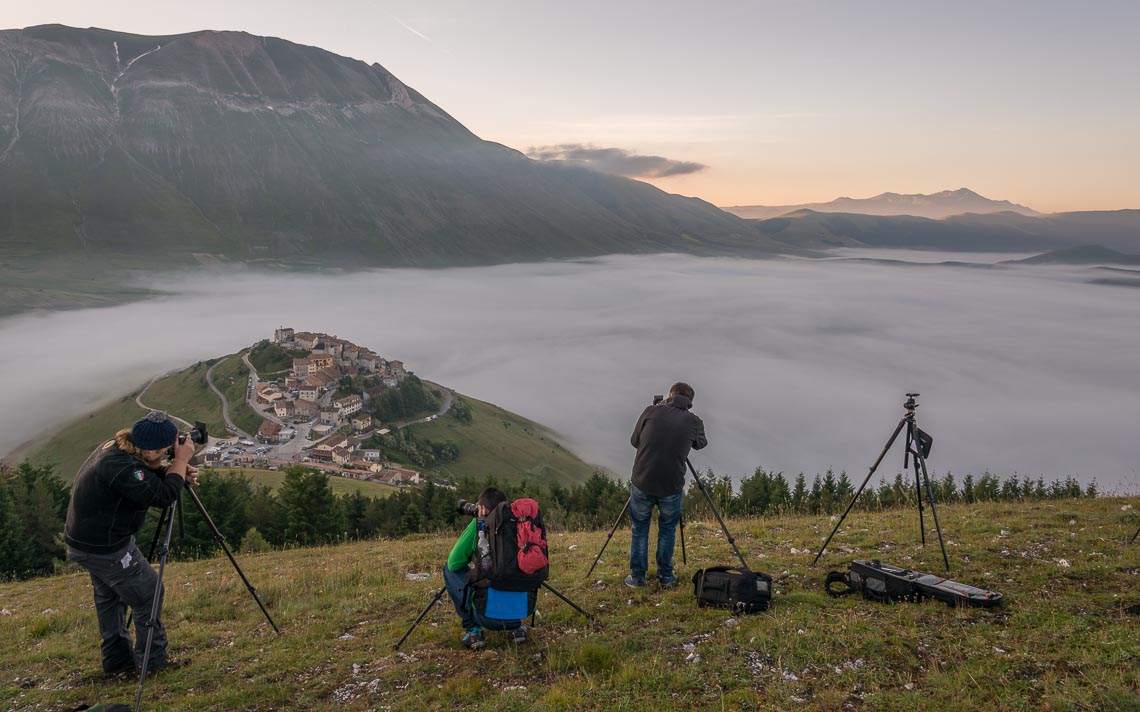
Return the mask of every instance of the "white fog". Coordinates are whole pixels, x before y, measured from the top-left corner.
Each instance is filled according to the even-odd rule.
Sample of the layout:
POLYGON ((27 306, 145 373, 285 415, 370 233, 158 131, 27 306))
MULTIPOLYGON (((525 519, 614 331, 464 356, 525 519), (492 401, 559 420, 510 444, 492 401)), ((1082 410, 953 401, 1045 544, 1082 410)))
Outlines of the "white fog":
MULTIPOLYGON (((417 374, 549 425, 580 456, 625 477, 631 462, 630 429, 643 406, 679 379, 696 388, 695 411, 704 419, 711 446, 691 457, 695 467, 743 477, 757 468, 812 475, 833 467, 860 483, 903 413, 904 391, 920 391, 919 425, 936 437, 929 463, 934 472, 1016 474, 1053 480, 1071 475, 1107 490, 1137 491, 1140 480, 1140 290, 1086 283, 1092 273, 1086 268, 989 268, 831 260, 735 260, 668 255, 431 271, 391 270, 328 276, 199 273, 165 276, 153 284, 176 293, 166 298, 102 309, 22 315, 0 321, 0 357, 6 406, 0 414, 0 454, 166 371, 239 350, 285 326, 335 334, 405 362, 417 374)), ((846 250, 842 255, 930 263, 942 260, 992 262, 1007 256, 846 250)), ((902 465, 902 445, 897 443, 878 473, 891 477, 902 465)))

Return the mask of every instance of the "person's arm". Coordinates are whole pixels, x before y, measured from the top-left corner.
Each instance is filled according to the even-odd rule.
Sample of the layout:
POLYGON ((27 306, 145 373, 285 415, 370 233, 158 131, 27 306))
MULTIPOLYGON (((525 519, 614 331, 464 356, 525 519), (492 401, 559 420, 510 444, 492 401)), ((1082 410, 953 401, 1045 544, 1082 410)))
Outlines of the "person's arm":
POLYGON ((160 508, 168 506, 177 500, 181 492, 184 480, 183 476, 177 472, 168 472, 164 477, 144 466, 140 461, 134 460, 132 464, 125 465, 112 475, 107 482, 108 486, 128 499, 140 505, 160 508))
POLYGON ((695 434, 692 443, 693 449, 700 450, 707 446, 708 442, 705 433, 703 422, 698 416, 693 415, 695 422, 695 434))
POLYGON ((631 444, 634 448, 638 448, 640 445, 640 435, 644 427, 649 411, 654 406, 651 406, 642 413, 637 422, 631 437, 631 444))
POLYGON ((448 569, 454 572, 461 571, 466 568, 476 547, 477 531, 477 519, 473 518, 456 542, 448 557, 447 564, 448 569))

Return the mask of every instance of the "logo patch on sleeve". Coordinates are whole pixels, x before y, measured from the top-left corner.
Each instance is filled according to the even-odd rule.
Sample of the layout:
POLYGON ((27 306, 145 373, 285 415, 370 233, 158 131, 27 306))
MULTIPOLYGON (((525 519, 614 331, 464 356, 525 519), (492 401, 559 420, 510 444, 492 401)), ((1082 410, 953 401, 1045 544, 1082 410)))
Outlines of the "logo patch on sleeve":
POLYGON ((145 477, 145 472, 141 469, 136 469, 133 474, 134 478, 138 481, 143 481, 145 477))

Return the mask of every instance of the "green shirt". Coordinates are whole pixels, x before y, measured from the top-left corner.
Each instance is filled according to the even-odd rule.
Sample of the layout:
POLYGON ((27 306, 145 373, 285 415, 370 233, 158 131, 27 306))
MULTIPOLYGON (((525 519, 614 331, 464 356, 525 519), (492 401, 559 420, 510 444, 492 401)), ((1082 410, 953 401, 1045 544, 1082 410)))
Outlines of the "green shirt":
POLYGON ((467 567, 476 548, 477 542, 477 518, 472 518, 471 522, 459 537, 449 555, 447 562, 448 569, 454 572, 459 572, 467 567))

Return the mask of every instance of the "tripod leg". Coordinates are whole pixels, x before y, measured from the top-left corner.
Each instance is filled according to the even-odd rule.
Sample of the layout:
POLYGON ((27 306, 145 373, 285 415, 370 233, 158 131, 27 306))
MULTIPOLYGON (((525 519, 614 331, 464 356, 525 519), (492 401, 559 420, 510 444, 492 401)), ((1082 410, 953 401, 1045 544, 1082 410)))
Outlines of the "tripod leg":
POLYGON ((441 600, 442 596, 446 590, 446 586, 439 589, 433 598, 409 628, 394 646, 393 650, 398 650, 412 632, 422 620, 433 606, 437 604, 441 600))
POLYGON ((816 564, 829 543, 840 527, 874 473, 902 430, 906 422, 905 416, 898 424, 878 457, 872 465, 866 477, 851 499, 847 507, 815 557, 812 565, 816 564))
POLYGON ((139 687, 136 697, 134 712, 139 712, 150 660, 150 654, 153 642, 155 626, 159 619, 161 602, 162 582, 175 521, 175 517, 171 514, 168 519, 166 532, 161 552, 161 556, 157 579, 152 603, 143 658, 141 666, 139 687))
POLYGON ((913 468, 915 477, 917 505, 920 517, 920 530, 921 542, 924 548, 926 544, 922 488, 922 484, 920 478, 920 472, 919 455, 916 449, 912 450, 912 444, 917 444, 913 431, 916 426, 911 422, 908 427, 906 446, 906 455, 904 455, 904 471, 906 468, 906 457, 913 454, 913 468))
POLYGON ((703 482, 695 470, 690 461, 686 457, 686 463, 698 486, 705 498, 727 539, 736 554, 740 560, 745 570, 751 570, 736 544, 734 539, 725 524, 703 482))
POLYGON ((1135 542, 1138 536, 1140 536, 1140 528, 1138 528, 1129 542, 1130 545, 1135 542))
POLYGON ((922 475, 926 484, 928 500, 934 520, 944 562, 947 572, 951 571, 946 550, 938 518, 934 495, 927 470, 925 460, 917 448, 914 455, 916 460, 921 466, 922 475))
MULTIPOLYGON (((147 561, 153 561, 158 550, 158 546, 161 535, 166 522, 166 518, 170 513, 171 507, 165 507, 160 512, 160 516, 156 526, 154 535, 146 557, 147 561)), ((129 631, 133 620, 133 608, 126 620, 126 627, 129 631)))
POLYGON ((629 508, 630 504, 630 500, 628 497, 626 502, 614 523, 606 538, 593 563, 587 573, 587 578, 589 578, 592 572, 598 563, 604 551, 629 508))
POLYGON ((268 611, 258 596, 254 588, 244 574, 225 542, 224 536, 220 532, 210 517, 193 488, 186 486, 183 491, 189 493, 193 502, 212 532, 215 540, 221 547, 249 592, 256 602, 264 615, 277 634, 280 634, 280 630, 275 624, 268 611))
POLYGON ((594 620, 593 616, 585 611, 569 599, 546 582, 544 582, 540 585, 553 593, 577 611, 590 620, 594 620))

